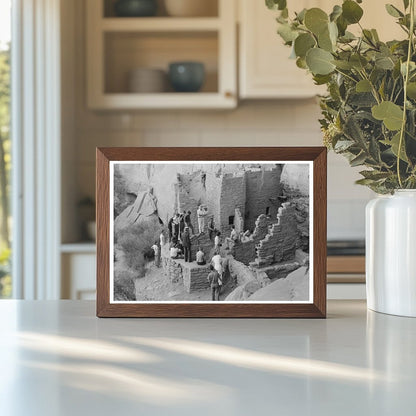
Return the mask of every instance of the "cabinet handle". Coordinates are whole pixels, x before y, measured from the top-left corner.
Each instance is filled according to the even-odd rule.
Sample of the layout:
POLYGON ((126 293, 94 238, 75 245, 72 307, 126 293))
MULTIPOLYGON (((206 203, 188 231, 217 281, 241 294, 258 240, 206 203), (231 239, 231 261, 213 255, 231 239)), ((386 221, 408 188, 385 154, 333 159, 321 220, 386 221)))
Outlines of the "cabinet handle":
POLYGON ((225 91, 224 95, 225 95, 226 98, 232 98, 234 97, 234 93, 231 91, 225 91))

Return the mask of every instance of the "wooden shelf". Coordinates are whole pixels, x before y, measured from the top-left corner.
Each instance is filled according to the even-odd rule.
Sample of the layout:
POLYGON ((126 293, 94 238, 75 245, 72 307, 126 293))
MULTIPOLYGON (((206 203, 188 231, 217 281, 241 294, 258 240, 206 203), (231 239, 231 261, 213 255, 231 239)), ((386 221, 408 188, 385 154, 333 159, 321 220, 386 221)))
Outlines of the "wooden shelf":
POLYGON ((328 256, 327 261, 327 272, 333 274, 365 274, 365 256, 328 256))
POLYGON ((119 94, 104 94, 93 102, 90 102, 90 105, 101 110, 118 108, 119 109, 159 109, 163 108, 182 109, 197 109, 210 108, 214 109, 221 108, 235 108, 235 97, 222 95, 218 93, 167 93, 145 94, 121 93, 119 94))
POLYGON ((96 246, 95 242, 91 242, 87 241, 86 242, 68 243, 62 243, 60 249, 61 253, 72 254, 80 253, 93 254, 96 252, 96 246))
POLYGON ((221 20, 215 17, 197 18, 184 18, 162 17, 155 17, 153 18, 107 18, 101 19, 101 30, 108 32, 114 31, 119 32, 131 31, 138 32, 173 32, 177 31, 181 32, 186 31, 196 32, 205 31, 216 31, 220 29, 221 25, 221 20))

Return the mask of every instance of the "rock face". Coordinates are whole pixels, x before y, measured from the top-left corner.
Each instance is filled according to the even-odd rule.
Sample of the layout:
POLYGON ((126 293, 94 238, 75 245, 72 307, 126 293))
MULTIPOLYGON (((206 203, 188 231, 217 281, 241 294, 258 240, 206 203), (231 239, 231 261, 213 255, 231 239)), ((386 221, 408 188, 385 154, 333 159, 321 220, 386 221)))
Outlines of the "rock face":
POLYGON ((138 195, 133 205, 126 208, 114 221, 114 228, 116 233, 121 230, 136 224, 147 224, 150 226, 158 226, 159 222, 157 212, 157 202, 155 197, 148 191, 141 191, 138 195))
POLYGON ((309 273, 307 267, 302 267, 291 273, 286 278, 277 280, 257 291, 248 298, 249 301, 309 301, 309 273))
POLYGON ((288 274, 300 267, 300 264, 296 261, 287 261, 289 262, 278 263, 267 266, 260 268, 253 268, 259 274, 265 273, 270 280, 273 280, 285 278, 288 274))
POLYGON ((228 267, 230 274, 230 276, 233 282, 240 286, 246 284, 246 283, 255 280, 256 276, 247 266, 231 257, 228 257, 228 267))
POLYGON ((290 190, 295 191, 305 196, 309 195, 309 164, 285 164, 281 176, 281 181, 284 188, 290 190))

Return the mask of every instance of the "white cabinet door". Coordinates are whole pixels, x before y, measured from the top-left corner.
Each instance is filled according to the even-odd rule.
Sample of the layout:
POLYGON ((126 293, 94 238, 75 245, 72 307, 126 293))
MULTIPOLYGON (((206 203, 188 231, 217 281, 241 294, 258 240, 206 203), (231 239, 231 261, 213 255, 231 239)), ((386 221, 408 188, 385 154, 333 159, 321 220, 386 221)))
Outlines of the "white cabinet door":
MULTIPOLYGON (((297 67, 295 61, 289 58, 292 49, 284 45, 277 32, 277 24, 275 19, 277 12, 268 10, 264 1, 252 0, 239 0, 240 30, 239 65, 239 85, 241 98, 302 98, 316 96, 322 89, 313 84, 312 77, 303 70, 297 67)), ((324 7, 329 0, 322 1, 316 0, 298 0, 295 5, 297 11, 307 7, 321 7, 326 10, 330 10, 332 6, 324 7)))
POLYGON ((96 284, 96 255, 93 253, 64 253, 62 256, 62 299, 81 300, 95 300, 96 284))
MULTIPOLYGON (((298 68, 293 59, 289 59, 292 50, 285 45, 277 33, 277 24, 275 18, 278 13, 267 9, 264 1, 254 0, 239 0, 240 37, 239 54, 239 86, 241 98, 302 98, 314 96, 325 91, 323 87, 314 86, 311 76, 304 70, 298 68)), ((404 33, 395 22, 395 19, 388 15, 385 9, 384 3, 379 0, 366 0, 361 5, 364 10, 364 16, 361 23, 364 27, 377 29, 381 39, 385 41, 395 38, 403 38, 404 33)), ((342 4, 341 0, 300 0, 289 3, 289 9, 292 13, 306 8, 319 7, 329 13, 332 9, 334 4, 342 4)), ((402 9, 402 0, 393 0, 389 2, 402 9)), ((356 33, 360 31, 358 25, 348 27, 350 31, 356 33)))

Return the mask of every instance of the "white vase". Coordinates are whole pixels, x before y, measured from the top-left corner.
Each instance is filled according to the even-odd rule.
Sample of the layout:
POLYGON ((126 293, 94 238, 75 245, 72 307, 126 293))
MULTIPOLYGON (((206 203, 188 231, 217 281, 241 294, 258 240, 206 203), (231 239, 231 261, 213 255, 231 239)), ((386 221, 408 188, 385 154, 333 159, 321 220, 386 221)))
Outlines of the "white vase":
POLYGON ((367 204, 366 211, 366 276, 367 304, 368 308, 378 312, 403 316, 416 317, 416 190, 398 190, 391 196, 380 196, 367 204))

